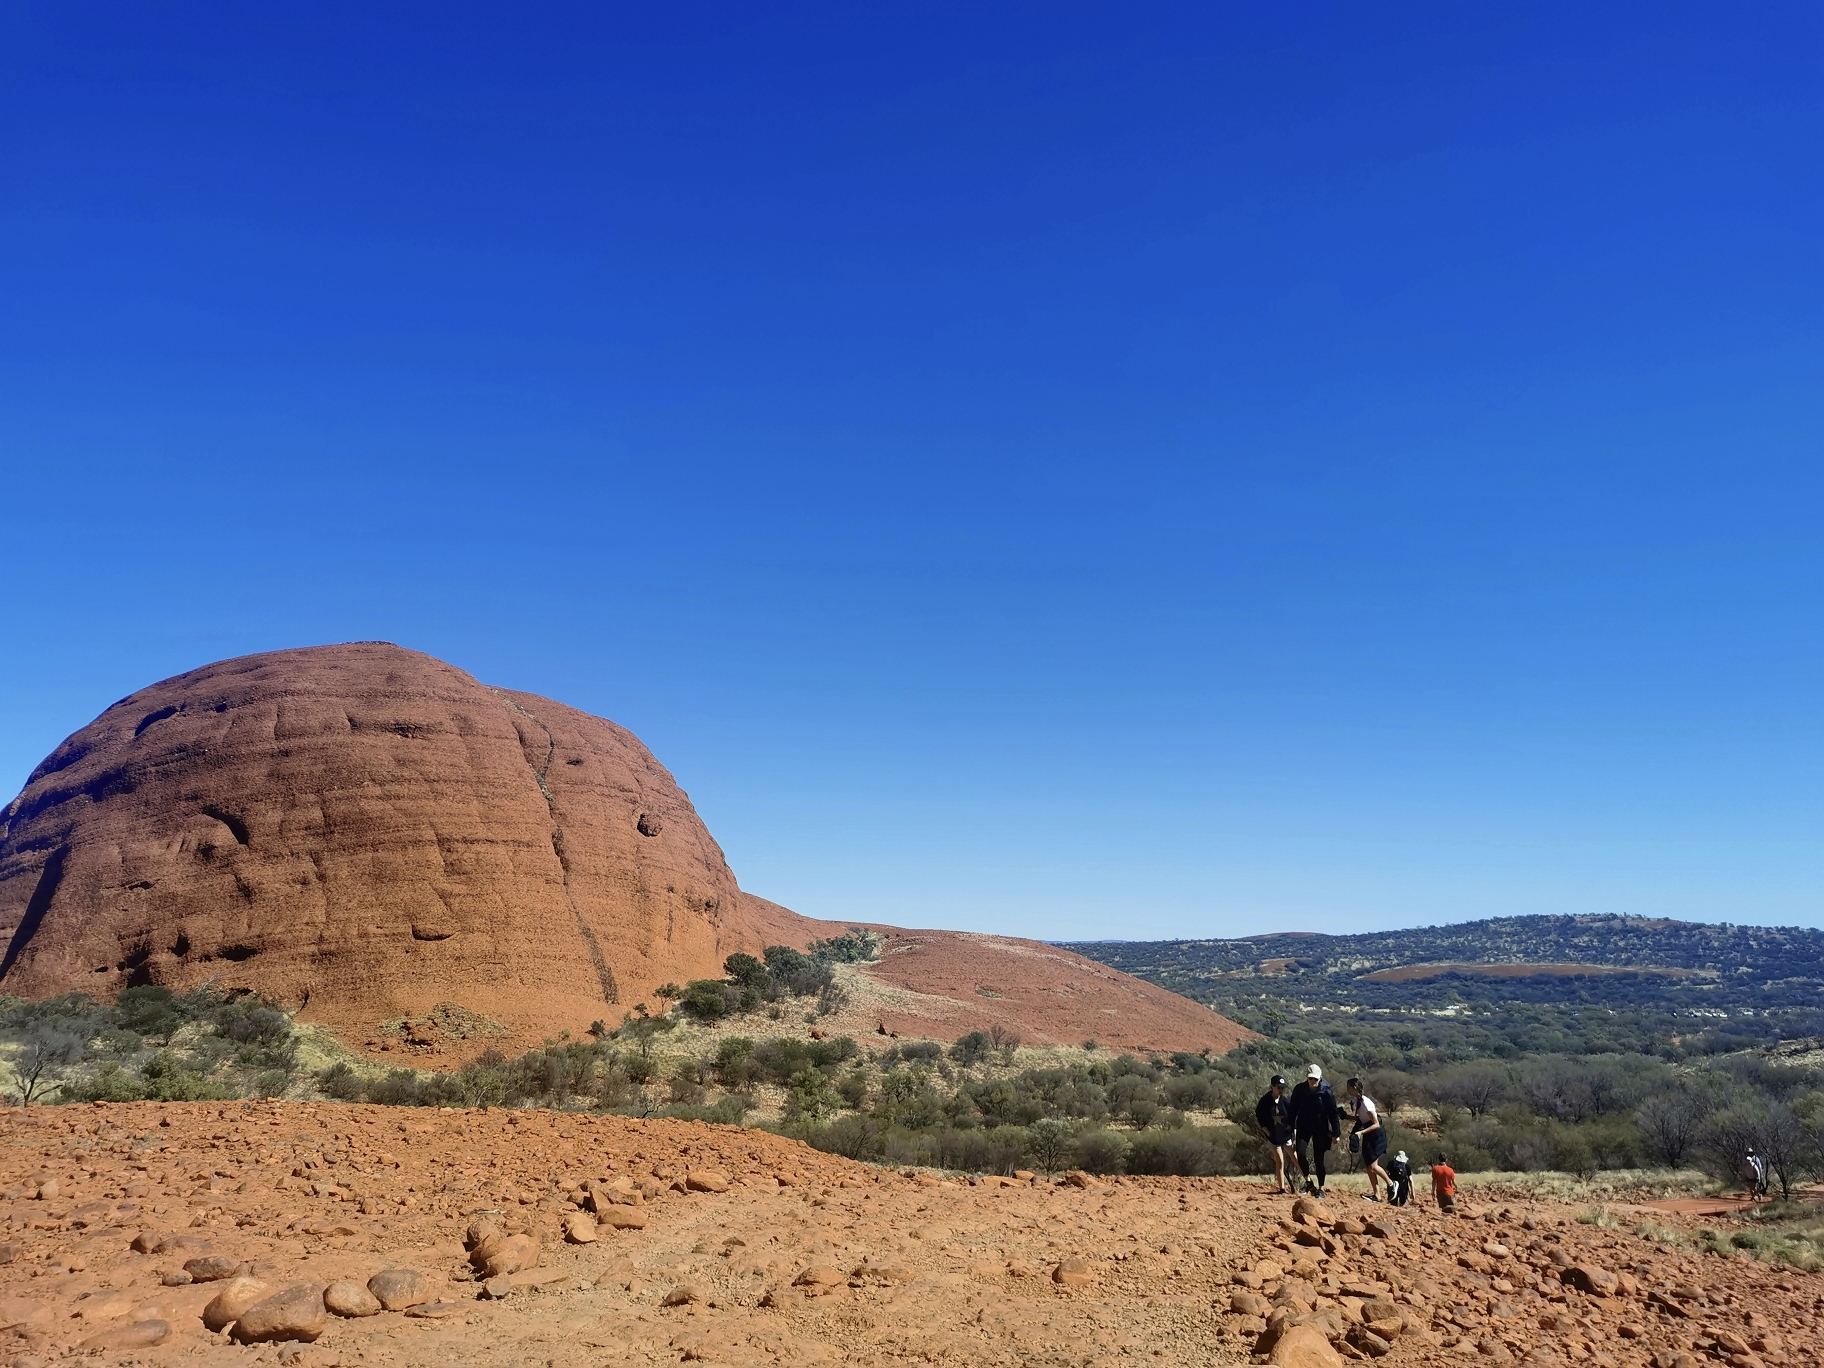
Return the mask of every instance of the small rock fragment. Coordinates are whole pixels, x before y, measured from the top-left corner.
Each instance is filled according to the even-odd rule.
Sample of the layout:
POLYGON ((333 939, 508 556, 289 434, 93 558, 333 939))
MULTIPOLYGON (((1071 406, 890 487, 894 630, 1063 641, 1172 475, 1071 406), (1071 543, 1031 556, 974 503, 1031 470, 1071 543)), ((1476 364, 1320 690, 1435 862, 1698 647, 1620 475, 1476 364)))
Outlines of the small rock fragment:
POLYGON ((468 1309, 464 1304, 457 1302, 434 1301, 415 1305, 407 1309, 404 1313, 408 1318, 429 1319, 445 1319, 462 1313, 468 1309))

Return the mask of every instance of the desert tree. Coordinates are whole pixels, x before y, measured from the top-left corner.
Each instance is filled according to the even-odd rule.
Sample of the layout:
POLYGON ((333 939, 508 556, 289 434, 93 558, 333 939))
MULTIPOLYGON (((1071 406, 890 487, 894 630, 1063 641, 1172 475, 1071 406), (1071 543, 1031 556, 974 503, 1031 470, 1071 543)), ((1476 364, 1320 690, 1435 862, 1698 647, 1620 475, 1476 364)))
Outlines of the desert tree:
POLYGON ((1679 1092, 1649 1097, 1635 1108, 1635 1121, 1650 1152, 1668 1168, 1679 1168, 1691 1157, 1703 1136, 1706 1122, 1711 1110, 1707 1098, 1692 1090, 1682 1088, 1679 1092))
POLYGON ((24 1045, 14 1065, 20 1088, 21 1105, 28 1106, 60 1083, 66 1070, 81 1060, 85 1046, 84 1038, 75 1032, 49 1024, 36 1024, 28 1031, 24 1045))
POLYGON ((1049 1176, 1064 1166, 1075 1150, 1074 1135, 1069 1125, 1054 1118, 1040 1118, 1027 1128, 1026 1151, 1029 1161, 1049 1176))
POLYGON ((1510 1082, 1504 1070, 1485 1065, 1469 1065, 1440 1073, 1431 1086, 1432 1095, 1437 1101, 1461 1107, 1477 1118, 1486 1115, 1510 1096, 1510 1082))

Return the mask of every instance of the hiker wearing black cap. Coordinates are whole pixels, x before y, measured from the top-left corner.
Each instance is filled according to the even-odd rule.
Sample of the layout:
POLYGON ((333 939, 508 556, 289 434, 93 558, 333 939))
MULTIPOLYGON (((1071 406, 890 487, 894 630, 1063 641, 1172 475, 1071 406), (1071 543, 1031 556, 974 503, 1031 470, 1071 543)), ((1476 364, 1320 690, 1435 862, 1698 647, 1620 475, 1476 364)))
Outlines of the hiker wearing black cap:
POLYGON ((1292 1141, 1292 1134, 1289 1107, 1286 1097, 1286 1081, 1283 1076, 1273 1075, 1268 1091, 1259 1099, 1256 1109, 1256 1121, 1272 1150, 1275 1168, 1276 1193, 1288 1192, 1286 1177, 1286 1152, 1292 1141))
POLYGON ((1295 1144, 1294 1154, 1308 1194, 1322 1196, 1327 1179, 1326 1168, 1327 1150, 1341 1135, 1339 1115, 1333 1089, 1323 1079, 1322 1068, 1313 1062, 1308 1068, 1305 1081, 1291 1090, 1288 1106, 1295 1144), (1307 1146, 1311 1157, 1307 1160, 1307 1146))

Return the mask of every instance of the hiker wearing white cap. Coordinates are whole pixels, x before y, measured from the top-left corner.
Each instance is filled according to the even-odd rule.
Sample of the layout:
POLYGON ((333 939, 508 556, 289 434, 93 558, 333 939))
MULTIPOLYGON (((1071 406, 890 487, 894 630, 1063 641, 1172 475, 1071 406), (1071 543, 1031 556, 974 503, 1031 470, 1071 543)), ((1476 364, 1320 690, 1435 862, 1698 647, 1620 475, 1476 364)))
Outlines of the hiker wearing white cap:
POLYGON ((1333 1091, 1324 1081, 1321 1067, 1312 1062, 1307 1069, 1305 1081, 1291 1091, 1288 1107, 1294 1134, 1296 1160, 1308 1194, 1322 1196, 1327 1179, 1326 1166, 1327 1151, 1341 1133, 1338 1111, 1333 1091))
POLYGON ((1411 1199, 1411 1165, 1407 1154, 1403 1150, 1398 1152, 1385 1168, 1389 1181, 1388 1203, 1395 1206, 1405 1206, 1411 1199))

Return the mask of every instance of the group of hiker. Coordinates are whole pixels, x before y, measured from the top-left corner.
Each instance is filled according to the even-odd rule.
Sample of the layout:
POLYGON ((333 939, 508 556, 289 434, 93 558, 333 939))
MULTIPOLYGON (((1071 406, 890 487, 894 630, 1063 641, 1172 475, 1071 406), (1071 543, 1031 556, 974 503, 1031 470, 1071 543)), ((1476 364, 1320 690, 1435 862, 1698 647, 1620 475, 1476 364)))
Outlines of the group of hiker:
MULTIPOLYGON (((1405 1206, 1412 1198, 1412 1164, 1404 1150, 1383 1164, 1388 1149, 1387 1128, 1374 1101, 1366 1095, 1359 1077, 1346 1080, 1346 1105, 1340 1106, 1319 1065, 1311 1063, 1301 1084, 1290 1088, 1283 1076, 1275 1075, 1257 1105, 1256 1120, 1274 1155, 1276 1192, 1292 1191, 1287 1172, 1289 1154, 1307 1195, 1325 1196, 1328 1151, 1343 1136, 1342 1117, 1350 1115, 1349 1152, 1360 1154, 1371 1188, 1365 1199, 1378 1202, 1385 1184, 1388 1204, 1405 1206)), ((1439 1153, 1430 1168, 1434 1198, 1442 1211, 1454 1212, 1456 1174, 1439 1153)))

